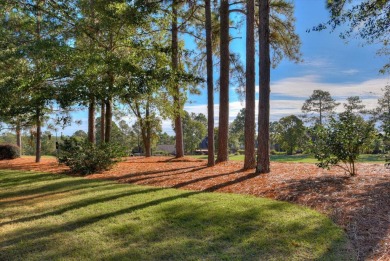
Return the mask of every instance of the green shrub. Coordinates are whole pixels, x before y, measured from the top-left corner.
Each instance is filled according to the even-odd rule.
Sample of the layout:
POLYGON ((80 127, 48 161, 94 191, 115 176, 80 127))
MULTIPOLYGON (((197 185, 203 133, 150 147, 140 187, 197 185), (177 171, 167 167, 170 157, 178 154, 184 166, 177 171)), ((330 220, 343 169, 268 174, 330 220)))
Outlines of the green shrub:
POLYGON ((81 174, 86 175, 99 172, 110 169, 113 165, 120 161, 121 157, 125 156, 125 150, 120 146, 108 143, 96 145, 90 143, 86 141, 80 141, 74 138, 70 138, 64 140, 62 144, 60 144, 60 150, 58 159, 60 163, 64 164, 70 167, 72 172, 81 174))
POLYGON ((165 156, 169 156, 169 152, 161 150, 157 150, 153 152, 153 155, 157 155, 155 156, 160 155, 165 156))
POLYGON ((20 149, 18 146, 11 144, 0 144, 0 160, 8 159, 12 159, 19 158, 20 156, 20 149))
POLYGON ((237 150, 237 155, 244 155, 245 154, 245 150, 237 150))
POLYGON ((270 153, 272 155, 286 155, 286 152, 284 151, 280 151, 280 152, 275 150, 271 150, 270 153))
POLYGON ((312 133, 311 137, 313 138, 311 149, 315 157, 321 163, 315 164, 322 168, 328 168, 333 165, 340 167, 353 176, 357 174, 355 163, 361 151, 371 143, 374 127, 374 123, 371 121, 366 121, 360 115, 356 115, 349 111, 347 111, 339 114, 338 118, 331 117, 328 127, 319 125, 312 129, 312 133))

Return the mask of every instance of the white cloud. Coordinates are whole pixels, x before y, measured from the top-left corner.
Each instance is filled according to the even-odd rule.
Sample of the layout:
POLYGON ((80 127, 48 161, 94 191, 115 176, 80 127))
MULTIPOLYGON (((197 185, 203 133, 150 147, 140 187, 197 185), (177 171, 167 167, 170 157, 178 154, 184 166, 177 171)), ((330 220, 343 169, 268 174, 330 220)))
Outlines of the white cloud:
POLYGON ((315 57, 317 58, 305 59, 302 64, 304 65, 312 68, 313 67, 319 68, 330 67, 332 64, 329 60, 328 58, 320 57, 315 57))
POLYGON ((360 71, 356 69, 348 69, 350 70, 346 70, 340 71, 343 73, 347 75, 354 75, 358 73, 360 71))
POLYGON ((383 78, 369 80, 358 83, 325 83, 320 81, 321 77, 317 75, 308 75, 301 77, 295 77, 287 78, 271 83, 271 94, 280 95, 296 98, 302 98, 307 99, 311 95, 313 91, 319 89, 330 92, 331 95, 336 99, 342 99, 351 96, 359 96, 363 98, 378 97, 382 93, 381 89, 385 87, 389 81, 383 78))
MULTIPOLYGON (((378 79, 370 80, 358 83, 324 83, 320 81, 321 77, 314 75, 309 75, 302 77, 287 78, 271 84, 271 94, 270 115, 271 121, 275 121, 281 118, 292 114, 301 115, 301 108, 306 99, 312 94, 313 90, 319 89, 329 91, 340 105, 336 109, 337 113, 343 111, 342 104, 346 102, 346 98, 352 96, 360 96, 367 109, 371 109, 377 107, 377 99, 382 93, 381 89, 388 84, 387 79, 378 79), (283 98, 276 98, 280 96, 283 98)), ((233 121, 240 110, 245 107, 245 102, 236 101, 230 103, 229 108, 230 122, 233 121)), ((199 105, 186 105, 184 109, 190 112, 207 114, 207 104, 199 105)), ((214 108, 215 112, 215 125, 218 126, 219 104, 215 104, 214 108)), ((258 101, 258 97, 256 97, 256 117, 257 119, 258 101)))

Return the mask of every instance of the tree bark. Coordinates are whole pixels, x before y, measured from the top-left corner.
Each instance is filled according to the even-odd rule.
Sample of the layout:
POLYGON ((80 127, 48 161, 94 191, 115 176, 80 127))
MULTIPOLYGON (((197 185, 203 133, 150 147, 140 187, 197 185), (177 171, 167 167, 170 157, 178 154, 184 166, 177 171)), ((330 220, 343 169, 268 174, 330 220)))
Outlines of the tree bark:
POLYGON ((16 143, 20 150, 20 155, 22 155, 22 142, 21 127, 20 122, 17 122, 16 129, 16 143))
MULTIPOLYGON (((37 128, 36 139, 36 149, 35 154, 36 158, 34 162, 39 163, 41 158, 41 109, 37 106, 36 113, 36 124, 37 128)), ((41 17, 40 6, 42 1, 40 0, 36 2, 37 17, 36 32, 37 36, 36 36, 38 41, 40 41, 41 37, 40 32, 41 34, 41 17)), ((39 68, 39 62, 37 62, 37 68, 39 68)))
POLYGON ((112 126, 112 101, 113 100, 109 99, 106 101, 106 105, 105 122, 106 126, 105 127, 105 142, 108 143, 110 142, 112 126))
POLYGON ((89 142, 94 144, 95 142, 95 104, 95 99, 93 96, 90 100, 89 104, 88 113, 88 140, 89 142))
POLYGON ((105 141, 105 111, 106 111, 105 109, 106 105, 104 100, 102 100, 101 103, 101 108, 100 125, 100 135, 101 141, 99 142, 104 143, 105 141))
MULTIPOLYGON (((176 144, 176 158, 184 157, 184 147, 183 136, 182 121, 181 112, 182 108, 180 98, 180 90, 179 86, 175 81, 173 89, 174 105, 174 113, 175 117, 174 124, 175 122, 176 144)), ((173 12, 172 19, 172 70, 176 73, 179 67, 178 50, 178 2, 177 0, 173 0, 172 7, 172 14, 173 12)))
POLYGON ((230 39, 229 34, 229 0, 221 0, 220 9, 220 75, 220 102, 219 117, 218 140, 218 151, 217 162, 223 162, 228 160, 228 139, 229 117, 229 74, 230 60, 229 43, 230 39))
POLYGON ((259 103, 258 126, 258 148, 256 173, 266 173, 270 172, 269 143, 269 124, 270 102, 270 42, 269 38, 270 34, 269 25, 269 15, 270 11, 269 4, 269 0, 259 0, 259 20, 260 18, 259 27, 259 46, 260 44, 259 63, 260 76, 259 85, 259 103))
POLYGON ((320 97, 319 104, 320 102, 319 111, 319 115, 320 113, 319 117, 319 121, 321 126, 322 126, 322 101, 320 97))
POLYGON ((35 162, 38 163, 40 162, 41 158, 41 112, 39 108, 37 108, 36 111, 36 125, 37 129, 36 134, 36 149, 35 153, 36 157, 35 162))
POLYGON ((206 59, 207 67, 207 82, 208 104, 208 166, 210 167, 215 165, 214 150, 214 97, 213 74, 213 67, 212 32, 211 6, 210 0, 205 0, 206 30, 206 45, 207 61, 206 59))
POLYGON ((254 0, 247 0, 246 29, 246 97, 245 120, 245 128, 244 132, 245 136, 245 150, 244 169, 250 169, 256 167, 255 155, 255 49, 254 28, 255 6, 254 0))
POLYGON ((150 105, 149 101, 147 101, 146 108, 146 123, 145 121, 146 132, 145 134, 146 138, 144 142, 145 150, 145 157, 151 157, 151 130, 150 113, 150 105))

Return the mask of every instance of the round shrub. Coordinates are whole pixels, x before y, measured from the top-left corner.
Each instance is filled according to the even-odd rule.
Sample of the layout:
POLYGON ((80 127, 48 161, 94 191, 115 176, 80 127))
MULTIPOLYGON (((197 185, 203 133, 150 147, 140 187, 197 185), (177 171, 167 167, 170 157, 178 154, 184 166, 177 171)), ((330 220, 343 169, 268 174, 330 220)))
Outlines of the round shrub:
POLYGON ((84 175, 95 173, 110 169, 114 165, 122 159, 120 158, 126 155, 124 148, 114 144, 108 143, 107 145, 106 143, 97 145, 92 144, 86 141, 80 141, 74 138, 65 139, 60 146, 60 151, 58 159, 60 163, 64 164, 68 166, 72 172, 84 175))
POLYGON ((0 160, 11 159, 19 158, 20 156, 20 149, 18 146, 11 144, 0 144, 0 160))

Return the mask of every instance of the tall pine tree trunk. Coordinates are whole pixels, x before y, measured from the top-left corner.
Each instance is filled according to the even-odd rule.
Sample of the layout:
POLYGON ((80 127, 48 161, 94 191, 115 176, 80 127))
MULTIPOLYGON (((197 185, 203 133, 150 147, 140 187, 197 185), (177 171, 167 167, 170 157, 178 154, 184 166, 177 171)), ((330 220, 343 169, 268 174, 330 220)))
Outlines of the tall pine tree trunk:
MULTIPOLYGON (((36 137, 36 147, 35 156, 36 156, 35 163, 39 163, 41 159, 41 113, 40 104, 36 109, 36 124, 37 128, 36 137)), ((42 1, 40 0, 36 2, 37 19, 36 30, 37 40, 40 41, 41 39, 41 17, 40 6, 42 1)), ((39 62, 37 62, 37 68, 39 68, 39 62)))
POLYGON ((100 143, 104 143, 105 141, 105 111, 106 105, 104 100, 102 100, 101 103, 101 107, 100 124, 100 143))
POLYGON ((219 118, 218 141, 218 149, 217 162, 223 162, 228 160, 228 140, 229 118, 229 74, 230 60, 229 43, 230 39, 229 34, 229 0, 221 0, 220 9, 220 75, 220 99, 219 118))
POLYGON ((245 120, 245 150, 244 169, 255 168, 256 164, 255 157, 255 50, 254 29, 255 7, 254 0, 247 0, 246 29, 246 97, 245 120))
POLYGON ((94 96, 93 98, 92 96, 89 103, 88 112, 88 141, 91 143, 95 143, 95 103, 96 105, 94 96))
MULTIPOLYGON (((180 89, 178 83, 173 83, 175 84, 173 92, 174 100, 174 105, 175 119, 174 121, 176 137, 176 158, 184 157, 184 146, 182 124, 181 112, 182 108, 180 98, 180 89)), ((172 21, 172 71, 177 72, 179 68, 178 49, 178 4, 177 0, 173 0, 172 7, 172 14, 173 12, 172 21)))
POLYGON ((257 162, 256 173, 266 173, 270 172, 269 143, 269 125, 270 103, 270 43, 269 38, 270 34, 269 25, 269 17, 270 11, 269 4, 269 0, 259 0, 259 41, 260 48, 259 59, 260 76, 259 87, 259 103, 258 126, 258 145, 257 162))
POLYGON ((212 28, 211 9, 211 5, 210 0, 205 0, 206 30, 206 37, 207 69, 207 82, 208 104, 208 166, 215 166, 214 151, 214 98, 213 75, 213 64, 212 41, 212 28))
POLYGON ((16 127, 16 143, 20 150, 20 155, 22 155, 22 134, 21 125, 19 121, 18 120, 16 127))
POLYGON ((104 139, 106 143, 110 143, 112 124, 112 100, 110 97, 106 102, 105 122, 106 126, 105 127, 105 139, 104 139))
MULTIPOLYGON (((108 88, 106 104, 105 125, 106 123, 105 132, 105 143, 109 143, 111 139, 112 123, 112 113, 113 107, 112 109, 113 104, 112 91, 113 91, 115 78, 113 71, 113 66, 114 66, 110 60, 107 65, 109 69, 107 74, 108 78, 108 88)), ((107 53, 112 53, 114 49, 114 45, 113 32, 110 32, 109 37, 109 46, 107 50, 107 53)))
POLYGON ((39 108, 37 108, 36 111, 36 129, 37 127, 36 136, 36 148, 35 155, 36 157, 35 162, 38 163, 40 162, 41 156, 41 112, 39 108))
MULTIPOLYGON (((95 127, 95 118, 96 102, 96 98, 91 93, 90 98, 88 112, 88 141, 93 144, 96 142, 95 127)), ((89 0, 90 12, 90 16, 92 24, 95 24, 94 2, 94 1, 95 0, 89 0)), ((91 50, 93 50, 94 44, 92 39, 90 39, 90 43, 89 43, 91 50)), ((88 90, 92 93, 92 89, 88 90)))
POLYGON ((146 119, 145 124, 145 129, 146 133, 145 134, 146 138, 144 142, 145 150, 145 157, 151 157, 151 140, 152 136, 151 129, 150 110, 150 103, 148 99, 146 106, 145 119, 146 119))

